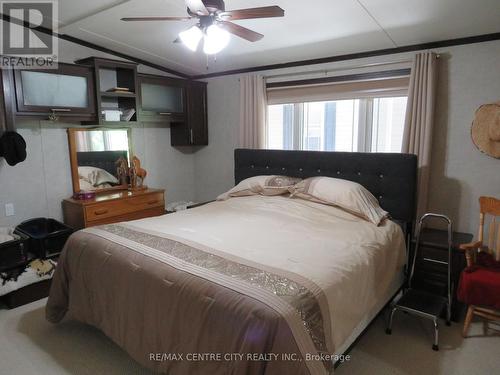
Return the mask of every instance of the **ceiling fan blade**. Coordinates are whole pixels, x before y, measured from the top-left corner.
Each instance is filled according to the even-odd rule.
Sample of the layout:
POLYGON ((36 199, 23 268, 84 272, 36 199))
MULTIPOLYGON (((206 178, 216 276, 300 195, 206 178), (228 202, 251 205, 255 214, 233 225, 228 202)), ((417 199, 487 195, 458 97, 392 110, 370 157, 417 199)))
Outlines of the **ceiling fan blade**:
POLYGON ((235 20, 248 19, 263 18, 280 17, 284 17, 284 10, 278 6, 268 6, 266 7, 261 7, 244 9, 236 10, 221 12, 218 15, 221 19, 231 21, 235 20))
POLYGON ((261 34, 236 24, 226 21, 220 21, 219 24, 225 29, 229 32, 239 37, 251 42, 255 42, 263 38, 265 36, 261 34))
POLYGON ((123 21, 184 21, 189 20, 193 17, 125 17, 120 19, 123 21))
POLYGON ((202 0, 186 0, 186 4, 190 11, 195 14, 204 16, 208 16, 209 12, 205 6, 202 0))

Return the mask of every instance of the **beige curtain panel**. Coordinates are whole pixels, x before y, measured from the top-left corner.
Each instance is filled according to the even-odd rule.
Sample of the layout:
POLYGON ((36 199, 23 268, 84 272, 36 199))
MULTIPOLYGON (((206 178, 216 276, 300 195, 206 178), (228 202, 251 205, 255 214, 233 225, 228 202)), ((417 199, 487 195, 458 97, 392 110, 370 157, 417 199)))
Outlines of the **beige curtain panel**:
POLYGON ((281 104, 320 101, 326 101, 370 97, 379 97, 406 96, 408 91, 409 77, 388 78, 369 80, 309 85, 287 87, 271 88, 267 90, 268 104, 281 104))
POLYGON ((419 168, 418 172, 417 203, 417 219, 427 211, 428 197, 428 190, 431 155, 433 124, 437 79, 437 65, 438 61, 435 53, 427 52, 416 54, 412 67, 408 93, 408 97, 402 148, 402 152, 409 153, 417 155, 419 168))
POLYGON ((266 131, 267 103, 265 79, 261 76, 257 75, 248 75, 240 78, 240 116, 239 139, 239 147, 246 148, 265 148, 266 142, 266 131))

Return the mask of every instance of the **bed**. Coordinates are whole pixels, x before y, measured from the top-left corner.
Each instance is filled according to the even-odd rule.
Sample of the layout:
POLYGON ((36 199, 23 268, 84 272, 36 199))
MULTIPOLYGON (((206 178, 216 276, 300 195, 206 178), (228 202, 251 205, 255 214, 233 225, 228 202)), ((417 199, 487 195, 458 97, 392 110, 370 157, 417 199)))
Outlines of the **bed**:
POLYGON ((334 362, 354 341, 368 324, 402 286, 405 260, 405 233, 410 228, 414 216, 416 169, 416 158, 412 155, 253 150, 237 149, 235 153, 235 183, 252 176, 277 174, 297 177, 326 176, 348 179, 360 183, 379 199, 381 206, 393 216, 378 227, 338 208, 283 196, 250 196, 218 201, 179 213, 125 223, 86 229, 73 234, 59 260, 46 309, 47 320, 57 323, 66 315, 99 328, 140 363, 155 371, 173 374, 327 374, 333 372, 334 362))

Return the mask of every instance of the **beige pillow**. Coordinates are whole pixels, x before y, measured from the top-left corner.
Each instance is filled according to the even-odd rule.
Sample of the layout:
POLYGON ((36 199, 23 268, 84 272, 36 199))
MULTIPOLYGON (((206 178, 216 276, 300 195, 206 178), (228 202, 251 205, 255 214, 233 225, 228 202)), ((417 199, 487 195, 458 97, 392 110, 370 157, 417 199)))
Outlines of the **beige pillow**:
POLYGON ((261 176, 254 176, 241 181, 240 183, 225 193, 218 196, 216 200, 225 200, 231 197, 258 195, 264 195, 268 196, 288 194, 291 187, 302 179, 298 178, 275 175, 263 175, 261 176))
POLYGON ((79 178, 85 180, 90 184, 95 187, 105 184, 120 184, 117 178, 105 170, 100 168, 87 166, 79 166, 78 169, 79 178))
POLYGON ((342 209, 374 224, 378 226, 384 219, 388 217, 388 213, 380 207, 378 200, 365 188, 361 184, 346 180, 327 177, 313 177, 308 178, 289 188, 291 196, 324 204, 337 206, 342 209))

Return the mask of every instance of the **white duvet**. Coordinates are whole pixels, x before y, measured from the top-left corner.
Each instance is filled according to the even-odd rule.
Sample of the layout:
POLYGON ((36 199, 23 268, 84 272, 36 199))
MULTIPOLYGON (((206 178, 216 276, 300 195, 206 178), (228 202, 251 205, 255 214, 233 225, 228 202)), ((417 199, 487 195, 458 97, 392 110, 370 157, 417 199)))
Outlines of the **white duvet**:
POLYGON ((404 235, 400 227, 389 219, 378 227, 353 215, 334 207, 282 196, 249 196, 220 201, 174 214, 130 222, 127 226, 168 234, 204 245, 247 260, 296 273, 310 280, 323 289, 327 299, 331 316, 332 328, 331 337, 336 349, 342 346, 366 314, 388 298, 396 274, 400 273, 405 259, 404 235))

